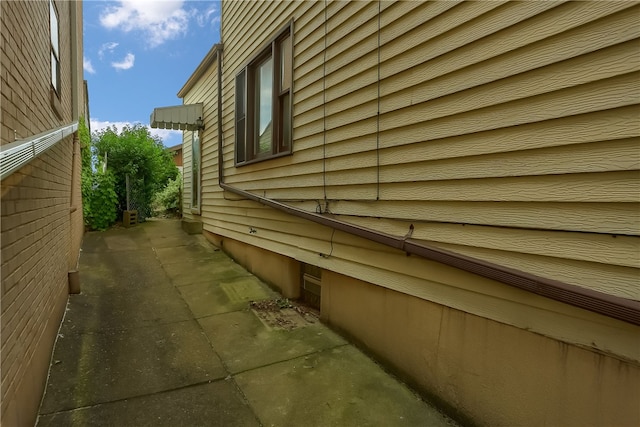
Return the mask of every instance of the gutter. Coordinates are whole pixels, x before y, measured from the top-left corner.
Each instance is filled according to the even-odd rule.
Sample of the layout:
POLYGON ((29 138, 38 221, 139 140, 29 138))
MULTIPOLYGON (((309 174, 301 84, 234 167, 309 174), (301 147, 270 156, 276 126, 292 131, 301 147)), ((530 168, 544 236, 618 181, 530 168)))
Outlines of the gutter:
POLYGON ((217 114, 218 126, 218 172, 219 184, 220 186, 224 185, 224 174, 223 155, 222 157, 223 149, 222 112, 222 83, 221 85, 222 77, 222 60, 223 46, 220 42, 216 50, 217 60, 217 66, 218 78, 217 83, 218 109, 217 114))
POLYGON ((16 140, 15 142, 3 145, 0 149, 0 179, 4 180, 8 176, 15 172, 66 137, 75 133, 78 129, 78 122, 77 120, 72 123, 55 128, 22 140, 16 140))
POLYGON ((640 301, 635 301, 535 275, 475 258, 434 247, 413 239, 390 235, 382 232, 348 223, 329 216, 307 211, 260 196, 224 183, 222 116, 222 67, 220 55, 222 51, 221 46, 218 51, 218 167, 219 185, 222 189, 286 213, 292 215, 403 251, 408 254, 415 255, 512 286, 557 301, 640 326, 640 301))

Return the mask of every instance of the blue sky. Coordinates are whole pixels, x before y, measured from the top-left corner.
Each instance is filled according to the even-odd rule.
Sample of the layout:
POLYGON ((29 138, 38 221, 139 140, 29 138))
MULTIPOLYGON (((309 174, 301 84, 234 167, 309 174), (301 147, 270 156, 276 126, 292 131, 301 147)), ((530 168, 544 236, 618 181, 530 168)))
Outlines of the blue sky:
MULTIPOLYGON (((177 105, 183 102, 176 95, 213 45, 219 41, 220 27, 220 1, 131 0, 125 1, 84 1, 84 76, 88 83, 92 132, 114 124, 119 130, 126 124, 141 123, 148 126, 150 114, 155 107, 177 105)), ((182 132, 151 129, 152 133, 161 137, 166 147, 181 143, 182 132)))

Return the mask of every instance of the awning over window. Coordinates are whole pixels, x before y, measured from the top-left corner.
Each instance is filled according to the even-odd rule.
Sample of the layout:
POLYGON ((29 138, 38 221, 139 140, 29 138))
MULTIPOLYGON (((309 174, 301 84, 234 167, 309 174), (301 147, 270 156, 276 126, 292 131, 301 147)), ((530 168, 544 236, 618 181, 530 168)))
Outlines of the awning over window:
POLYGON ((155 108, 150 117, 150 125, 152 128, 196 131, 199 127, 203 127, 203 106, 200 102, 199 104, 193 104, 164 107, 155 108), (200 120, 200 126, 197 125, 200 120))

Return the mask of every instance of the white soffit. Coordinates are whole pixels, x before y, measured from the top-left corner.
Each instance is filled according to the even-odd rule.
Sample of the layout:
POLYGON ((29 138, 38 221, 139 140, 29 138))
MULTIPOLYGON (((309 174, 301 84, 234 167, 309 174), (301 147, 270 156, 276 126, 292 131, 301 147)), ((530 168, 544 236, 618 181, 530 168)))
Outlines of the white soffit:
POLYGON ((197 120, 203 118, 203 106, 200 102, 199 104, 193 104, 164 107, 155 108, 150 117, 150 124, 151 128, 182 130, 186 130, 193 131, 198 129, 197 120))

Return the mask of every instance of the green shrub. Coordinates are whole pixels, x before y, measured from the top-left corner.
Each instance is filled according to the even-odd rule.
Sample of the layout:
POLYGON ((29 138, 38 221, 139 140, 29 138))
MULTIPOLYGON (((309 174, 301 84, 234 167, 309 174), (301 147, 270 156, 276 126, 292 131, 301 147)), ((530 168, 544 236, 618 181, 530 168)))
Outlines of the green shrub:
POLYGON ((83 209, 85 224, 94 230, 105 230, 115 223, 117 218, 117 195, 115 189, 115 179, 113 175, 110 171, 102 172, 99 171, 92 174, 83 174, 82 191, 83 189, 83 209))
POLYGON ((165 149, 160 138, 151 135, 148 128, 140 124, 136 124, 132 126, 125 126, 119 133, 116 127, 104 129, 93 134, 93 146, 98 157, 107 159, 107 168, 112 171, 115 178, 115 189, 117 196, 117 208, 119 216, 127 207, 126 177, 128 174, 131 189, 130 201, 138 212, 138 217, 143 220, 152 213, 152 203, 154 195, 165 187, 171 179, 175 179, 178 174, 178 170, 171 156, 165 149))
POLYGON ((140 221, 152 214, 152 198, 158 191, 163 190, 162 203, 163 208, 178 213, 180 205, 180 185, 177 168, 173 162, 171 155, 165 150, 161 140, 151 135, 146 127, 139 124, 124 127, 120 133, 115 127, 100 130, 91 135, 84 119, 80 117, 78 133, 81 145, 82 170, 81 183, 83 202, 84 225, 93 230, 104 230, 114 224, 123 211, 127 209, 127 191, 126 180, 129 175, 129 197, 132 209, 137 209, 140 221))
POLYGON ((156 211, 162 211, 174 214, 179 215, 181 211, 182 193, 182 187, 181 176, 179 175, 174 179, 170 179, 166 187, 156 194, 153 202, 153 206, 156 211))

